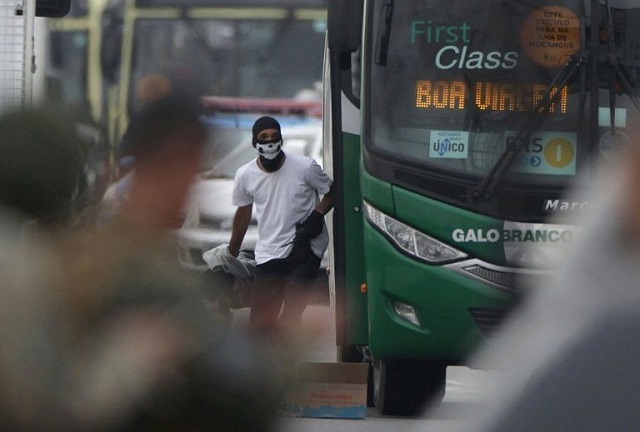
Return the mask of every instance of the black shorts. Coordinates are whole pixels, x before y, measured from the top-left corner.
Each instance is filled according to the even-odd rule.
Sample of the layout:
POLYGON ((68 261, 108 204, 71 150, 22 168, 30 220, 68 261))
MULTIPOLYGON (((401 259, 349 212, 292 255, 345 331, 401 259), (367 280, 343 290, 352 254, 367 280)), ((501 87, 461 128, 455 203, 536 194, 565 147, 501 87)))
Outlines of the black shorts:
POLYGON ((321 258, 317 257, 313 252, 309 251, 304 260, 295 263, 290 257, 276 259, 257 265, 256 270, 256 278, 259 279, 267 277, 280 276, 285 276, 292 279, 302 281, 313 281, 318 276, 321 262, 321 258))

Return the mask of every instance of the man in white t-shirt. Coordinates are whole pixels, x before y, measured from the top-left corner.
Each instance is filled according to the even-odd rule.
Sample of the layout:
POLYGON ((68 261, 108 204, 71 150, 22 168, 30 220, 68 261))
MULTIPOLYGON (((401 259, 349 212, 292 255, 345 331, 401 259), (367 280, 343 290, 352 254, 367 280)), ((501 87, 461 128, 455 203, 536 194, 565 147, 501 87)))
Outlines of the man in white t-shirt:
POLYGON ((238 207, 235 214, 229 248, 231 255, 238 256, 241 245, 255 209, 259 237, 255 250, 258 283, 252 295, 250 323, 254 328, 270 330, 277 324, 279 315, 282 323, 298 323, 307 304, 308 288, 318 275, 321 259, 327 248, 329 240, 327 229, 324 223, 324 215, 334 206, 331 191, 332 181, 313 158, 294 154, 285 154, 282 150, 283 143, 280 125, 273 117, 263 116, 254 123, 252 143, 258 153, 258 157, 238 169, 235 176, 232 203, 238 207))

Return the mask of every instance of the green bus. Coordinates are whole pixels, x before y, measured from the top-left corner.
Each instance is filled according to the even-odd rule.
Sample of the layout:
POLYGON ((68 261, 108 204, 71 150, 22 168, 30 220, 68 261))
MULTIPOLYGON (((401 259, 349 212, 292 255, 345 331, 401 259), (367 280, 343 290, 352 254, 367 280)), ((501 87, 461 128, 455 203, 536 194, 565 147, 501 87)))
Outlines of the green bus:
POLYGON ((559 252, 579 233, 574 216, 588 210, 591 203, 570 201, 566 192, 595 180, 600 164, 615 163, 616 148, 630 144, 630 126, 638 120, 638 75, 640 67, 640 0, 383 0, 331 1, 329 5, 327 59, 325 66, 325 168, 330 169, 336 185, 336 205, 332 219, 331 284, 334 297, 339 353, 343 361, 368 361, 372 365, 370 400, 382 414, 415 415, 428 403, 443 399, 447 366, 465 365, 472 354, 487 340, 530 289, 541 289, 559 252))

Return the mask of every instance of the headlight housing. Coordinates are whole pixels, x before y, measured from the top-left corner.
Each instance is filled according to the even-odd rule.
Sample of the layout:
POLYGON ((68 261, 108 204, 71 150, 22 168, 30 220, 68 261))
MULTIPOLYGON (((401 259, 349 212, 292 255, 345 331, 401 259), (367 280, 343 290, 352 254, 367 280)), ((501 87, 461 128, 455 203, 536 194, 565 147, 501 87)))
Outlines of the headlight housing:
POLYGON ((365 214, 368 220, 382 232, 401 249, 411 255, 433 264, 449 262, 461 259, 467 257, 467 254, 414 229, 407 225, 383 213, 366 202, 364 204, 365 214))

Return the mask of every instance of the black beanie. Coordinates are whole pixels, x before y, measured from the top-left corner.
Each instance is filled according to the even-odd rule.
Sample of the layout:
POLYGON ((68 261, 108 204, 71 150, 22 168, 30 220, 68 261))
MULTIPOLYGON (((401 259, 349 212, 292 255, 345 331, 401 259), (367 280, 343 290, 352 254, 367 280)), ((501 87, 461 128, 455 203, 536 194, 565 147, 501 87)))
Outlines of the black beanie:
POLYGON ((268 116, 263 116, 258 119, 254 124, 252 130, 252 143, 254 147, 257 143, 257 137, 260 132, 267 129, 277 129, 281 134, 281 128, 279 122, 273 118, 268 116))

